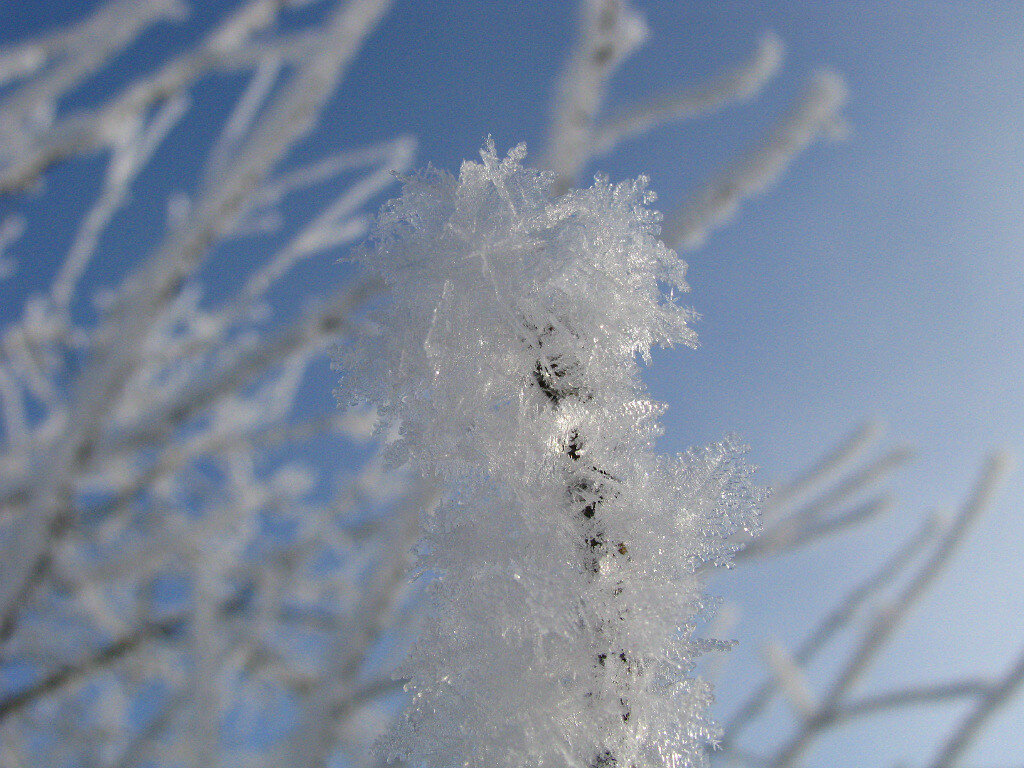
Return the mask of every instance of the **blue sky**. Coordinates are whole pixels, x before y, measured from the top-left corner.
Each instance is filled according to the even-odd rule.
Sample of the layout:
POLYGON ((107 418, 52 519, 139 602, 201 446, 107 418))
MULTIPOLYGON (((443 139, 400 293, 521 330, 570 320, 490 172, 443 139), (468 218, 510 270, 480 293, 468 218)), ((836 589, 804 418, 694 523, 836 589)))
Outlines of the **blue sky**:
MULTIPOLYGON (((786 42, 788 54, 782 73, 761 98, 692 124, 664 127, 623 147, 594 168, 619 178, 647 173, 665 208, 671 208, 780 118, 813 68, 826 64, 846 76, 852 94, 846 115, 853 131, 845 142, 815 145, 770 193, 745 205, 738 219, 688 258, 702 348, 658 354, 647 378, 656 397, 669 403, 663 447, 672 451, 735 431, 744 437, 766 480, 785 478, 869 416, 886 419, 892 440, 916 445, 919 458, 898 486, 905 514, 873 529, 861 543, 877 552, 924 511, 962 499, 986 452, 999 446, 1024 456, 1024 406, 1021 395, 1024 315, 1024 9, 1016 2, 693 2, 637 0, 653 31, 650 41, 614 80, 611 102, 696 83, 748 55, 761 31, 773 30, 786 42)), ((398 1, 325 114, 323 128, 299 155, 413 134, 420 140, 419 160, 454 171, 491 133, 502 148, 523 140, 538 153, 543 144, 553 79, 570 39, 573 2, 398 1)), ((995 672, 1024 640, 1019 615, 1024 602, 1022 488, 1019 470, 1007 494, 969 543, 956 576, 945 580, 887 666, 903 675, 943 679, 956 667, 995 672)), ((753 605, 743 632, 785 631, 813 613, 812 605, 777 606, 813 573, 827 596, 858 571, 833 547, 765 575, 765 584, 739 590, 753 605)), ((8 41, 57 21, 80 17, 95 3, 2 2, 0 40, 8 41)), ((44 234, 29 235, 22 270, 0 290, 2 318, 51 275, 44 234)), ((131 61, 152 61, 232 6, 218 0, 203 3, 189 26, 154 30, 131 61)), ((1011 727, 1020 705, 976 752, 979 765, 1000 765, 1000 757, 1024 755, 1024 738, 1011 727)), ((136 235, 129 222, 108 243, 108 271, 130 262, 136 235)), ((332 265, 300 271, 288 289, 304 296, 332 265)), ((870 749, 899 751, 890 724, 870 749)), ((87 180, 97 167, 82 163, 58 184, 87 180)), ((101 73, 92 86, 97 92, 125 75, 125 70, 101 73)), ((40 206, 37 213, 58 225, 69 211, 40 206)), ((215 114, 218 100, 209 96, 200 106, 215 114)), ((161 178, 143 181, 159 193, 161 178)))

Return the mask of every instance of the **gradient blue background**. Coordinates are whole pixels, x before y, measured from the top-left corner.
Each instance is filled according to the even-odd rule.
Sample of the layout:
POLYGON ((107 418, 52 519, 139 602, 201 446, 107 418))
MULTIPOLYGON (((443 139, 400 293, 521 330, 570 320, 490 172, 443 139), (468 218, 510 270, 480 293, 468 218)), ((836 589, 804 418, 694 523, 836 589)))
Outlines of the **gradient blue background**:
MULTIPOLYGON (((770 192, 744 206, 738 219, 688 258, 702 349, 659 353, 647 379, 655 396, 669 403, 663 448, 672 451, 735 431, 747 441, 766 481, 789 477, 867 416, 886 419, 891 440, 916 445, 919 457, 899 483, 901 512, 860 535, 781 564, 728 589, 746 608, 740 633, 744 641, 719 694, 725 710, 755 664, 753 638, 773 635, 793 645, 812 616, 868 565, 856 552, 877 556, 928 509, 954 504, 965 495, 986 452, 999 446, 1024 455, 1024 343, 1024 5, 1018 2, 692 2, 637 0, 653 31, 650 41, 613 82, 611 103, 700 81, 747 56, 760 32, 772 29, 786 41, 788 54, 782 73, 761 98, 692 124, 664 127, 626 145, 594 167, 616 178, 648 173, 665 209, 671 209, 780 118, 814 66, 829 65, 847 77, 852 95, 846 114, 853 133, 844 143, 815 145, 770 192)), ((420 139, 419 159, 453 171, 492 134, 501 148, 520 141, 539 151, 544 141, 552 84, 571 38, 575 3, 538 0, 495 2, 398 1, 330 104, 318 135, 301 146, 293 160, 410 132, 420 139)), ((871 678, 873 685, 948 680, 960 672, 995 673, 1024 642, 1024 528, 1020 471, 1005 495, 871 678)), ((82 194, 58 208, 56 192, 79 184, 85 192, 101 163, 87 160, 53 178, 50 196, 30 202, 38 224, 14 250, 23 259, 16 276, 0 285, 0 322, 17 315, 24 297, 48 284, 82 194)), ((819 765, 889 764, 920 753, 958 709, 941 709, 841 732, 814 760, 819 765)), ((186 25, 153 29, 118 65, 98 74, 79 98, 88 101, 194 37, 233 4, 204 1, 186 25)), ((133 200, 135 215, 119 217, 88 280, 96 286, 132 262, 163 209, 133 200)), ((30 2, 0 3, 0 43, 85 15, 96 3, 30 2)), ((1024 757, 1023 706, 1009 707, 971 755, 972 766, 1017 766, 1024 757)), ((164 173, 142 178, 136 198, 166 193, 188 170, 188 160, 172 153, 157 162, 164 173)), ((330 260, 299 270, 286 291, 298 299, 320 289, 330 260)), ((227 109, 215 86, 196 102, 212 118, 227 109)), ((327 398, 328 380, 309 396, 327 398)))

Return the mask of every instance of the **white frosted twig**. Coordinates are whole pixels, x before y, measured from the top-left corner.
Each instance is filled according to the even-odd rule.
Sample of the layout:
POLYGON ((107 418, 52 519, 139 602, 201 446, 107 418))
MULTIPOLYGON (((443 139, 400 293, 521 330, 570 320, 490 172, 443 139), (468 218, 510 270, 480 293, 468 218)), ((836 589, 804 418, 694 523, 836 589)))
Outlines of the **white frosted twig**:
MULTIPOLYGON (((139 362, 149 319, 160 315, 187 276, 205 259, 210 241, 221 234, 246 203, 246 194, 269 172, 280 156, 311 128, 317 112, 367 34, 380 19, 388 4, 387 0, 353 0, 338 10, 328 24, 321 55, 306 65, 269 108, 269 116, 249 138, 232 174, 200 200, 198 222, 181 233, 175 233, 162 245, 134 283, 135 291, 123 297, 100 333, 107 343, 91 369, 86 370, 78 396, 78 414, 82 419, 82 428, 67 440, 65 467, 77 466, 76 456, 91 454, 97 425, 103 422, 95 410, 116 399, 139 362)), ((41 518, 57 513, 42 511, 41 518)))
MULTIPOLYGON (((305 63, 269 108, 267 116, 247 140, 232 173, 201 199, 196 222, 182 233, 173 233, 119 298, 119 303, 95 337, 100 340, 78 379, 74 400, 67 405, 76 416, 71 430, 61 436, 47 456, 48 488, 42 489, 20 516, 23 528, 16 541, 4 541, 0 561, 0 635, 11 629, 15 608, 46 561, 52 531, 68 509, 75 476, 94 459, 110 404, 118 401, 145 353, 145 342, 152 319, 161 315, 184 281, 207 255, 211 241, 219 237, 247 202, 247 194, 264 179, 282 155, 312 127, 319 110, 364 39, 380 19, 389 4, 386 0, 352 0, 339 8, 327 22, 318 56, 305 63)), ((337 329, 338 318, 329 312, 317 321, 317 327, 302 330, 309 342, 337 329)), ((106 111, 106 120, 134 112, 120 108, 106 111)), ((249 5, 262 5, 274 12, 278 3, 268 2, 249 5)), ((163 95, 149 87, 147 99, 163 95)), ((173 84, 181 79, 169 76, 173 84)))
POLYGON ((67 337, 68 328, 63 319, 55 317, 49 310, 48 303, 39 298, 30 298, 26 304, 22 318, 3 331, 0 341, 2 352, 13 376, 35 397, 53 408, 57 399, 56 387, 49 377, 51 361, 47 352, 56 342, 72 345, 73 341, 67 337))
MULTIPOLYGON (((738 604, 731 602, 726 602, 716 610, 713 621, 705 632, 706 637, 724 642, 723 651, 730 643, 721 639, 730 637, 740 621, 741 608, 738 604)), ((725 664, 727 654, 720 652, 705 657, 701 672, 701 677, 713 683, 717 679, 725 664)))
POLYGON ((985 725, 1010 699, 1024 684, 1024 654, 1020 654, 998 682, 985 688, 978 702, 950 736, 929 768, 952 768, 981 734, 985 725))
MULTIPOLYGON (((59 740, 60 764, 113 764, 151 758, 208 766, 222 759, 217 731, 229 691, 244 701, 251 692, 233 688, 287 675, 319 660, 279 657, 281 636, 291 624, 339 635, 360 631, 345 617, 346 603, 296 616, 286 591, 301 603, 316 589, 347 598, 366 574, 312 574, 310 562, 329 546, 345 558, 381 530, 364 512, 391 507, 404 480, 385 474, 373 460, 345 492, 334 490, 324 503, 305 500, 312 478, 292 463, 275 472, 244 470, 237 461, 276 460, 267 446, 331 430, 363 433, 353 419, 315 417, 299 424, 288 422, 302 376, 326 345, 347 329, 350 292, 329 290, 329 299, 289 327, 257 313, 227 319, 203 308, 191 281, 199 267, 254 206, 278 207, 280 199, 260 201, 276 165, 315 124, 316 116, 387 3, 364 0, 331 4, 326 22, 290 39, 270 31, 265 48, 251 40, 253 30, 270 27, 285 0, 251 2, 200 44, 96 110, 24 126, 29 149, 14 152, 16 167, 0 164, 0 182, 26 183, 48 164, 75 152, 112 148, 107 181, 51 287, 52 301, 41 297, 0 338, 0 372, 19 402, 47 390, 41 404, 49 409, 30 430, 33 463, 9 483, 6 468, 18 466, 14 450, 2 452, 3 537, 0 554, 0 634, 40 675, 29 686, 0 701, 4 730, 31 730, 37 702, 58 707, 43 719, 59 740), (260 68, 204 166, 206 185, 143 270, 114 287, 99 327, 75 327, 73 314, 58 311, 73 301, 100 237, 187 97, 186 91, 205 70, 250 67, 283 46, 290 47, 279 88, 272 67, 260 68), (117 728, 118 709, 147 682, 140 674, 189 690, 189 712, 172 706, 138 742, 117 728), (319 534, 286 548, 271 561, 240 552, 242 543, 267 544, 256 528, 262 512, 296 518, 319 534), (139 606, 150 579, 166 569, 191 581, 190 607, 155 620, 139 606), (93 637, 72 648, 57 640, 34 644, 55 598, 73 603, 82 625, 109 638, 93 637), (76 718, 84 682, 99 679, 111 700, 98 718, 76 718), (188 558, 189 544, 204 540, 212 552, 188 558), (238 578, 240 593, 224 602, 220 592, 238 578), (227 474, 226 484, 206 475, 211 471, 227 474), (154 663, 158 653, 177 660, 154 663)), ((358 210, 409 164, 413 142, 400 140, 362 151, 362 171, 291 242, 300 257, 358 237, 367 222, 358 210)), ((330 678, 332 709, 312 711, 325 732, 395 684, 355 679, 367 660, 344 667, 351 679, 330 678)), ((283 179, 297 190, 328 169, 321 163, 283 179)), ((278 261, 262 284, 259 294, 289 269, 278 261)), ((410 616, 374 615, 383 632, 410 616)), ((235 762, 249 765, 259 756, 252 751, 235 762)))
POLYGON ((257 380, 273 367, 322 349, 351 324, 351 318, 367 299, 379 292, 379 286, 370 280, 355 284, 331 297, 326 304, 265 341, 257 347, 244 352, 222 369, 215 371, 165 404, 154 405, 148 416, 110 444, 112 448, 138 450, 143 446, 158 444, 197 414, 257 380))
POLYGON ((738 552, 735 558, 736 562, 778 555, 815 542, 827 537, 835 535, 854 526, 861 525, 890 511, 893 507, 893 499, 887 494, 881 494, 851 508, 836 516, 823 521, 799 519, 791 523, 787 520, 755 539, 738 552))
POLYGON ((817 485, 828 476, 833 476, 861 450, 867 433, 861 431, 817 464, 794 491, 783 491, 781 500, 770 496, 766 503, 765 528, 755 539, 744 533, 736 541, 745 547, 738 554, 737 560, 745 560, 769 554, 776 554, 839 532, 885 512, 892 506, 888 494, 878 494, 864 502, 837 514, 836 509, 863 491, 878 485, 909 460, 914 453, 906 446, 897 447, 868 463, 793 510, 793 503, 807 496, 812 484, 817 485))
POLYGON ((300 169, 268 185, 263 192, 262 199, 277 202, 287 193, 328 178, 341 172, 375 163, 379 166, 353 185, 324 209, 248 280, 239 294, 237 312, 265 294, 270 287, 303 259, 325 249, 350 242, 364 233, 367 222, 361 219, 352 222, 351 217, 367 202, 393 182, 392 172, 403 172, 412 165, 416 144, 411 138, 403 137, 383 145, 339 154, 309 168, 300 169))
POLYGON ((819 71, 813 76, 805 94, 790 114, 769 135, 761 146, 698 194, 693 202, 665 219, 662 236, 668 245, 690 251, 702 245, 710 233, 730 221, 743 201, 768 189, 812 142, 820 138, 835 135, 840 128, 840 111, 847 100, 847 90, 841 76, 829 71, 819 71))
MULTIPOLYGON (((230 40, 241 46, 247 38, 273 21, 281 5, 280 0, 252 0, 233 13, 199 45, 167 63, 155 74, 138 80, 97 109, 70 114, 51 125, 48 120, 36 125, 30 136, 21 135, 27 108, 24 99, 13 97, 0 104, 0 130, 17 130, 19 143, 8 164, 0 164, 0 193, 20 190, 32 183, 50 165, 72 156, 108 145, 117 138, 124 122, 136 118, 153 105, 173 95, 186 92, 197 79, 209 70, 233 65, 232 50, 226 46, 230 40)), ((41 98, 40 85, 33 80, 24 87, 34 102, 41 98)), ((114 26, 119 28, 119 7, 135 5, 131 0, 113 5, 114 26)), ((78 77, 88 73, 78 66, 74 74, 78 77)))
MULTIPOLYGON (((285 151, 307 134, 314 125, 321 108, 362 45, 366 37, 377 25, 390 5, 390 0, 348 0, 328 21, 323 32, 322 45, 308 61, 303 62, 298 71, 267 106, 267 116, 255 126, 245 147, 239 150, 236 166, 226 182, 219 181, 218 197, 231 199, 239 186, 247 191, 257 188, 285 151)), ((224 205, 211 200, 209 207, 224 205)), ((211 189, 206 196, 213 197, 211 189)))
MULTIPOLYGON (((208 255, 208 243, 230 231, 232 222, 253 204, 250 197, 284 154, 314 126, 317 115, 366 37, 380 21, 391 0, 349 0, 328 22, 318 56, 304 64, 267 107, 267 115, 254 129, 238 152, 229 174, 204 190, 196 204, 193 219, 183 231, 174 233, 157 251, 146 267, 138 284, 141 290, 120 308, 108 333, 119 338, 137 336, 141 318, 158 315, 183 282, 195 271, 208 255)), ((124 354, 112 355, 97 384, 104 390, 118 387, 131 366, 136 362, 137 343, 122 343, 124 354)))
POLYGON ((667 123, 691 120, 714 112, 734 102, 748 100, 758 95, 777 72, 784 58, 784 47, 780 38, 771 32, 761 37, 751 58, 730 72, 694 89, 665 95, 616 111, 596 128, 591 153, 592 157, 610 152, 624 141, 667 123))
POLYGON ((1012 461, 1007 454, 995 454, 987 460, 973 492, 939 542, 935 550, 891 605, 878 615, 871 630, 836 682, 831 698, 837 699, 850 688, 865 670, 870 661, 899 625, 909 610, 919 599, 949 563, 973 525, 994 501, 1012 468, 1012 461))
POLYGON ((605 97, 607 80, 619 65, 644 42, 648 33, 643 17, 624 0, 582 0, 579 37, 559 77, 550 134, 546 152, 541 164, 556 174, 554 194, 561 194, 574 185, 583 166, 592 156, 596 118, 605 97))
POLYGON ((0 282, 14 275, 16 267, 15 262, 7 253, 9 247, 21 237, 25 229, 25 221, 22 216, 10 215, 0 221, 0 282))
MULTIPOLYGON (((130 503, 144 491, 172 477, 191 463, 203 457, 212 457, 248 445, 257 448, 268 448, 287 443, 301 442, 333 431, 357 439, 367 439, 370 435, 353 420, 334 414, 317 419, 280 426, 272 426, 283 414, 262 412, 259 424, 245 423, 230 429, 213 429, 190 440, 185 444, 174 443, 168 446, 150 466, 128 478, 116 490, 116 495, 106 504, 94 511, 97 516, 104 519, 114 518, 128 511, 130 503)), ((126 455, 131 455, 131 450, 125 449, 126 455)))
POLYGON ((774 487, 763 513, 767 521, 773 518, 816 489, 839 475, 846 467, 879 441, 884 431, 883 425, 877 421, 867 421, 810 467, 781 486, 774 487))
POLYGON ((283 61, 277 57, 267 57, 258 63, 248 85, 236 103, 234 108, 210 153, 206 168, 207 184, 211 183, 211 178, 222 175, 231 157, 245 137, 252 129, 260 110, 265 104, 282 71, 283 61))
POLYGON ((969 679, 946 683, 917 686, 867 696, 826 709, 813 707, 813 702, 803 701, 805 684, 797 666, 788 659, 769 658, 779 680, 779 685, 796 703, 805 721, 804 730, 808 732, 825 730, 859 718, 874 716, 884 712, 914 707, 949 703, 967 699, 975 699, 976 703, 967 717, 959 723, 930 768, 952 768, 981 732, 988 719, 1003 706, 1024 682, 1024 654, 1016 659, 999 679, 993 682, 977 679, 969 679), (804 709, 809 703, 812 708, 804 709))
POLYGON ((0 79, 0 83, 42 71, 40 76, 22 86, 20 90, 7 99, 7 103, 22 105, 29 103, 52 102, 68 92, 135 40, 148 27, 161 20, 181 18, 187 11, 179 0, 116 0, 102 6, 89 18, 77 25, 12 49, 0 50, 0 79), (49 63, 50 71, 43 70, 49 63))
POLYGON ((69 30, 49 35, 10 53, 17 60, 27 60, 35 74, 0 103, 0 193, 23 188, 32 182, 47 165, 82 148, 91 148, 96 145, 98 122, 94 123, 83 116, 73 116, 54 123, 58 100, 70 92, 119 52, 128 46, 151 25, 163 19, 180 18, 184 8, 178 0, 118 0, 103 6, 87 20, 69 30))
POLYGON ((787 517, 786 520, 816 521, 827 515, 830 511, 865 489, 870 488, 887 479, 897 470, 906 464, 914 455, 913 450, 906 446, 898 446, 856 471, 832 488, 813 499, 787 517))
POLYGON ((854 701, 843 704, 829 716, 833 723, 873 715, 889 710, 897 710, 909 706, 939 704, 971 697, 983 697, 993 690, 993 685, 981 680, 963 680, 958 682, 911 687, 900 690, 865 696, 854 701))
MULTIPOLYGON (((401 136, 395 139, 366 147, 341 151, 320 160, 310 165, 304 166, 267 181, 257 193, 258 205, 269 206, 277 204, 287 195, 325 181, 346 172, 381 163, 388 165, 401 162, 408 153, 415 150, 416 140, 413 136, 401 136)), ((393 168, 399 173, 400 168, 393 168)))
MULTIPOLYGON (((976 699, 977 703, 967 718, 962 721, 931 768, 951 768, 982 729, 986 721, 1016 690, 1024 681, 1024 656, 1015 661, 1004 675, 996 682, 969 679, 947 683, 918 686, 862 697, 852 702, 838 704, 828 708, 816 706, 811 698, 799 667, 784 654, 769 656, 769 663, 775 674, 778 687, 788 696, 802 718, 800 734, 812 734, 846 724, 851 721, 909 707, 926 706, 960 701, 964 699, 976 699)), ((729 744, 725 748, 730 754, 734 748, 729 744)))
POLYGON ((808 720, 814 716, 818 709, 818 705, 815 701, 808 682, 798 663, 779 643, 773 642, 766 645, 765 652, 768 665, 774 676, 777 685, 794 709, 803 720, 808 720))
MULTIPOLYGON (((1011 469, 1013 463, 1007 454, 999 453, 989 458, 971 495, 929 556, 888 607, 880 611, 822 699, 822 711, 837 709, 842 699, 849 692, 928 588, 949 563, 973 525, 994 500, 1011 469)), ((780 748, 772 763, 773 768, 783 768, 793 765, 821 732, 823 723, 802 729, 780 748)))
POLYGON ((353 611, 347 629, 337 637, 330 650, 324 672, 317 680, 314 689, 304 702, 299 726, 289 740, 287 764, 312 768, 325 768, 336 741, 336 719, 324 716, 325 712, 336 712, 340 716, 350 714, 362 689, 356 682, 360 668, 388 625, 387 619, 405 592, 411 548, 419 533, 417 516, 421 510, 430 509, 436 502, 439 490, 424 482, 415 495, 405 501, 389 525, 386 536, 380 537, 378 554, 361 599, 353 611))
POLYGON ((8 446, 13 447, 25 443, 28 437, 28 422, 23 395, 5 365, 0 362, 0 412, 2 412, 4 429, 3 435, 8 446))
POLYGON ((0 50, 0 87, 14 80, 34 74, 45 64, 47 57, 44 47, 38 43, 33 43, 6 50, 0 50))
POLYGON ((117 146, 109 163, 103 189, 99 197, 82 222, 74 241, 51 287, 51 297, 57 308, 64 309, 71 300, 80 278, 93 255, 100 236, 125 200, 131 184, 168 133, 186 113, 189 107, 189 100, 180 96, 167 100, 148 124, 142 124, 141 120, 127 130, 117 146))
MULTIPOLYGON (((58 662, 57 667, 13 694, 0 697, 0 722, 15 715, 42 698, 79 684, 100 672, 135 656, 155 641, 177 636, 187 624, 191 611, 182 609, 173 611, 156 620, 142 615, 138 625, 97 648, 87 649, 72 660, 58 662)), ((374 528, 383 557, 372 560, 392 576, 391 580, 364 583, 360 593, 365 607, 347 614, 343 630, 351 636, 366 629, 363 619, 372 623, 372 637, 378 636, 388 622, 387 611, 376 611, 377 600, 393 601, 396 597, 391 587, 379 590, 383 586, 403 582, 401 566, 395 571, 396 563, 404 561, 406 550, 392 538, 380 538, 378 525, 374 528)), ((228 524, 248 516, 244 505, 251 503, 244 493, 237 497, 236 505, 214 510, 214 518, 205 525, 198 538, 175 538, 169 545, 185 548, 184 554, 192 561, 197 553, 189 553, 189 548, 198 544, 208 550, 225 550, 225 537, 209 525, 228 524)), ((403 529, 407 540, 414 525, 418 504, 430 496, 429 489, 422 487, 412 492, 388 525, 393 535, 403 529)), ((332 503, 332 515, 344 516, 365 500, 367 489, 358 481, 349 485, 345 493, 332 503)), ((302 546, 327 539, 330 516, 320 514, 314 527, 309 530, 306 540, 297 542, 290 550, 296 555, 302 546)), ((239 609, 235 597, 217 600, 214 613, 204 619, 206 624, 213 622, 218 626, 239 609)), ((212 556, 200 553, 193 572, 212 567, 224 567, 233 560, 223 551, 212 556)), ((356 672, 362 663, 354 663, 346 667, 347 678, 335 677, 325 681, 350 686, 359 696, 368 694, 356 682, 356 672)), ((246 465, 235 462, 234 481, 248 487, 253 484, 253 475, 246 465)), ((259 559, 251 564, 248 575, 264 572, 269 564, 259 559)), ((352 650, 343 636, 339 634, 340 648, 352 650)), ((295 568, 295 559, 286 555, 284 562, 295 568)), ((191 632, 188 636, 203 637, 204 633, 191 632)), ((343 699, 336 699, 339 705, 344 705, 343 699)))
MULTIPOLYGON (((824 616, 815 628, 797 648, 793 657, 797 664, 807 665, 825 645, 858 617, 872 598, 899 577, 922 550, 935 539, 938 528, 938 520, 932 515, 877 569, 852 589, 829 613, 824 616)), ((759 715, 775 690, 774 681, 769 680, 744 702, 726 725, 726 741, 731 744, 743 729, 759 715)))
POLYGON ((412 164, 415 145, 410 142, 403 142, 396 145, 389 157, 387 165, 379 167, 354 183, 301 231, 290 246, 296 257, 301 258, 347 243, 364 234, 370 222, 365 217, 353 221, 352 216, 369 201, 393 183, 394 173, 407 170, 412 164))

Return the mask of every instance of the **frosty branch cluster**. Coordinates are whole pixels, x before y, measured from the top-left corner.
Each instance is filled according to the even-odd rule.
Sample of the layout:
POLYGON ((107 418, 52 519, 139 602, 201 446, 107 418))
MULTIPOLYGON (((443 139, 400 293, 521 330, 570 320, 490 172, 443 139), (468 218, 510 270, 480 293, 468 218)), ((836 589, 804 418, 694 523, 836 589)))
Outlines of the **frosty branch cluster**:
POLYGON ((690 621, 701 606, 698 574, 707 563, 722 563, 730 554, 729 533, 755 524, 757 497, 730 441, 668 460, 652 452, 661 407, 645 398, 636 363, 655 345, 692 344, 691 312, 678 304, 686 265, 658 239, 658 221, 643 179, 614 185, 600 178, 589 188, 552 196, 555 176, 523 167, 524 146, 501 159, 489 143, 478 163, 464 162, 458 177, 431 170, 405 180, 402 196, 385 207, 362 261, 394 290, 355 385, 380 406, 383 418, 402 420, 401 456, 443 483, 441 502, 424 514, 420 569, 440 574, 431 589, 431 619, 405 665, 413 697, 406 714, 385 745, 390 755, 437 768, 467 764, 505 766, 650 766, 702 764, 705 744, 716 737, 707 717, 709 692, 690 672, 696 650, 690 621))
MULTIPOLYGON (((327 368, 326 351, 376 287, 334 281, 301 311, 281 307, 272 297, 298 266, 361 238, 369 221, 361 209, 410 162, 415 143, 406 136, 361 148, 341 148, 284 170, 282 160, 315 126, 318 114, 389 3, 369 0, 322 4, 314 23, 283 29, 281 17, 301 3, 254 0, 236 6, 194 43, 85 109, 67 109, 62 103, 157 24, 187 22, 182 3, 111 2, 77 25, 0 52, 0 190, 4 203, 56 205, 44 175, 58 165, 100 159, 101 179, 45 291, 25 298, 24 311, 0 329, 0 766, 175 764, 210 766, 229 755, 235 765, 266 758, 267 747, 229 733, 259 732, 284 704, 298 705, 297 726, 270 745, 278 759, 321 765, 339 748, 338 728, 395 687, 387 674, 356 676, 381 634, 411 619, 403 575, 419 493, 370 458, 347 478, 309 460, 309 446, 366 446, 374 415, 332 413, 330 398, 296 413, 312 371, 327 368), (167 218, 137 244, 138 258, 111 282, 98 285, 94 270, 110 262, 103 239, 121 217, 139 214, 132 192, 152 174, 152 160, 194 130, 193 97, 228 75, 238 78, 227 120, 210 143, 197 147, 199 178, 176 180, 182 190, 148 203, 167 218), (208 291, 209 268, 239 246, 260 254, 227 293, 208 291), (283 203, 311 189, 327 193, 284 231, 277 212, 283 203)), ((18 241, 37 224, 14 214, 0 224, 8 278, 34 266, 18 241)))
MULTIPOLYGON (((707 564, 741 546, 740 566, 784 554, 844 531, 855 531, 893 507, 880 488, 907 457, 897 449, 842 476, 853 449, 833 453, 806 481, 782 487, 768 506, 764 535, 736 532, 726 545, 729 526, 742 522, 744 475, 730 441, 672 460, 651 452, 659 409, 638 386, 635 356, 653 345, 692 340, 687 313, 661 287, 683 284, 682 264, 658 243, 642 183, 601 183, 562 197, 583 181, 595 161, 666 125, 735 108, 739 120, 767 93, 783 63, 783 44, 771 33, 752 45, 752 55, 725 71, 617 103, 608 87, 642 47, 659 33, 625 0, 581 0, 577 33, 555 87, 542 175, 489 151, 457 178, 438 172, 408 178, 401 200, 380 221, 377 245, 364 256, 401 300, 380 323, 401 332, 383 336, 356 357, 381 356, 360 383, 403 418, 406 438, 393 445, 393 462, 411 456, 430 478, 424 484, 388 467, 371 439, 373 410, 334 412, 326 350, 357 337, 369 303, 381 299, 382 279, 350 281, 334 261, 371 228, 370 206, 412 165, 416 140, 385 134, 353 147, 348 126, 319 118, 389 9, 389 0, 236 0, 196 16, 187 0, 110 0, 73 22, 0 49, 0 286, 10 294, 0 327, 0 766, 379 766, 368 746, 400 709, 402 679, 393 679, 427 602, 405 576, 409 551, 423 523, 420 567, 433 580, 435 617, 407 666, 414 675, 415 703, 389 740, 389 751, 443 764, 460 751, 495 755, 492 764, 532 753, 540 764, 640 765, 660 749, 699 762, 699 744, 709 736, 706 687, 689 667, 730 643, 696 636, 690 624, 705 615, 696 577, 707 564), (180 48, 153 45, 167 27, 188 31, 180 48), (399 244, 419 243, 420 258, 402 260, 399 244), (222 122, 210 126, 210 92, 216 93, 222 122)), ((996 461, 974 502, 945 527, 927 524, 821 619, 801 645, 771 653, 773 674, 725 719, 713 762, 778 766, 804 764, 829 731, 877 712, 952 701, 971 704, 932 761, 936 768, 962 763, 968 747, 1020 689, 1024 676, 1019 658, 991 679, 975 675, 876 692, 853 690, 993 494, 996 461), (811 666, 827 639, 855 627, 865 631, 853 671, 831 681, 814 679, 811 666), (793 704, 794 731, 758 740, 753 725, 777 695, 793 704), (870 621, 895 581, 916 579, 885 623, 870 621)), ((845 88, 835 74, 812 74, 804 99, 716 179, 696 184, 687 201, 661 223, 660 240, 676 248, 696 248, 800 155, 841 128, 845 88)), ((672 159, 651 151, 650 169, 670 168, 672 159)))
MULTIPOLYGON (((583 172, 594 159, 607 155, 622 144, 666 124, 694 121, 761 95, 782 66, 785 46, 777 36, 768 32, 761 37, 751 58, 697 86, 681 87, 625 105, 607 105, 607 89, 614 75, 645 42, 650 32, 642 14, 626 0, 582 0, 578 36, 558 80, 548 144, 540 164, 555 174, 554 192, 564 192, 579 183, 583 172)), ((690 200, 667 214, 660 235, 672 247, 690 250, 700 247, 711 232, 729 222, 744 201, 767 190, 815 140, 843 135, 844 125, 841 113, 847 98, 847 87, 839 75, 826 68, 813 72, 800 98, 762 140, 715 177, 697 187, 690 200)))

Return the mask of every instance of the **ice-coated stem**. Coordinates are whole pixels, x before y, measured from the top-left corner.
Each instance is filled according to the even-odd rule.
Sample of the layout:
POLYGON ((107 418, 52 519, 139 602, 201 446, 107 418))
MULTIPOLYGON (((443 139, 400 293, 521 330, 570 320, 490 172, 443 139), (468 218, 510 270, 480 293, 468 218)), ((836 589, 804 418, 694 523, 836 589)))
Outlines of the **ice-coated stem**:
MULTIPOLYGON (((570 462, 566 489, 571 511, 580 535, 581 571, 585 579, 592 582, 602 579, 602 561, 609 557, 628 562, 628 545, 623 541, 609 544, 600 512, 602 504, 615 493, 614 484, 618 481, 611 474, 586 460, 585 446, 586 440, 578 425, 570 425, 562 445, 562 453, 570 462)), ((581 619, 584 626, 589 623, 593 631, 596 650, 594 657, 595 681, 605 675, 615 689, 623 723, 630 721, 630 678, 641 671, 640 664, 627 649, 607 642, 602 636, 604 623, 621 620, 627 608, 621 604, 622 584, 620 579, 611 590, 607 605, 581 605, 581 619)), ((541 332, 531 327, 538 356, 532 375, 535 383, 552 411, 556 411, 565 401, 586 402, 591 395, 578 362, 559 355, 548 358, 543 353, 543 338, 555 330, 551 325, 541 332)), ((616 750, 609 739, 589 761, 590 768, 604 768, 617 764, 616 750)), ((586 696, 600 696, 601 690, 588 691, 586 696)))

